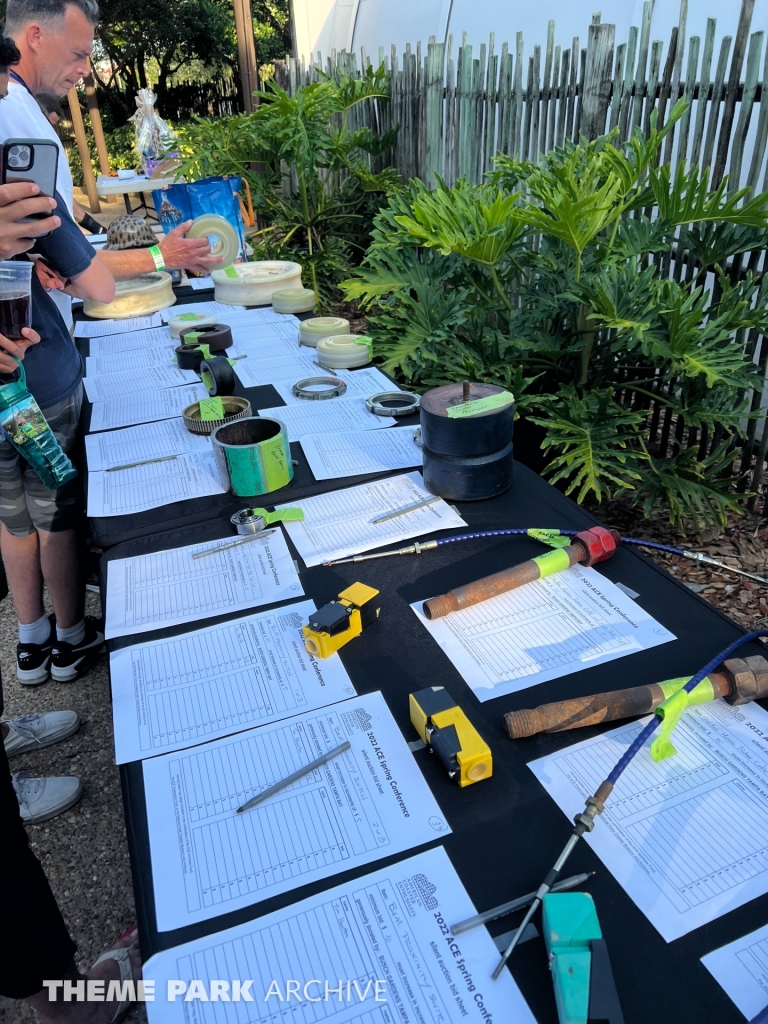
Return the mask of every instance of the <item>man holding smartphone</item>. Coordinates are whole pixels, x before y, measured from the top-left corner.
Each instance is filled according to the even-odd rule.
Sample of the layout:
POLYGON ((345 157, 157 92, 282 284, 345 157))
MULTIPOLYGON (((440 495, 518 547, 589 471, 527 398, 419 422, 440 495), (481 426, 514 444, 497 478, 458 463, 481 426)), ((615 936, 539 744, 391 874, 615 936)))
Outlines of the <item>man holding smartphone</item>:
MULTIPOLYGON (((96 0, 7 0, 5 34, 13 38, 20 52, 20 61, 11 72, 8 99, 0 107, 0 143, 9 138, 50 138, 60 146, 57 188, 69 212, 73 214, 73 185, 66 154, 57 135, 35 99, 37 93, 47 92, 62 97, 90 70, 88 62, 99 12, 96 0)), ((151 271, 183 269, 206 274, 220 261, 220 257, 211 257, 208 239, 188 239, 183 236, 192 224, 187 221, 171 231, 153 247, 121 251, 101 251, 100 257, 116 280, 129 279, 151 271)), ((64 293, 53 290, 51 294, 69 327, 71 323, 70 300, 64 293)))

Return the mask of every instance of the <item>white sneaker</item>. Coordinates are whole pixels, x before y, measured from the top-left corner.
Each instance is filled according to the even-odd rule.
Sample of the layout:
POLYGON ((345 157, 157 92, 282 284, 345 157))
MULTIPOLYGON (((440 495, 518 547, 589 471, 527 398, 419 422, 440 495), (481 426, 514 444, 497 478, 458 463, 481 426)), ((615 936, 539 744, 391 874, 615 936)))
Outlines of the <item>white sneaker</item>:
POLYGON ((37 714, 33 714, 9 720, 3 724, 7 725, 9 730, 4 742, 6 753, 9 757, 20 753, 43 748, 67 738, 76 732, 80 724, 79 715, 73 711, 59 711, 37 714))
POLYGON ((83 783, 77 777, 58 777, 36 778, 30 777, 25 771, 12 775, 12 780, 19 802, 21 817, 25 824, 34 824, 48 820, 71 808, 82 797, 83 783))

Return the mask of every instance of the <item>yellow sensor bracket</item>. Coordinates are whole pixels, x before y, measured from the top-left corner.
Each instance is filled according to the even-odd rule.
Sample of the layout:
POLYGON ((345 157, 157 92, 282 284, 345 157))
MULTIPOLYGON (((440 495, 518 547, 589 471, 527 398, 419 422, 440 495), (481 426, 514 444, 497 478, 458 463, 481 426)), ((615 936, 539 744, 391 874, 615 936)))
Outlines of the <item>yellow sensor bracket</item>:
POLYGON ((312 613, 309 623, 303 627, 306 651, 317 658, 327 658, 360 633, 379 616, 380 608, 378 600, 379 591, 362 583, 355 583, 340 593, 337 599, 312 613))
POLYGON ((456 780, 461 788, 490 777, 492 773, 492 755, 490 749, 459 706, 454 701, 443 687, 431 687, 409 694, 410 720, 424 743, 439 757, 450 777, 456 780))

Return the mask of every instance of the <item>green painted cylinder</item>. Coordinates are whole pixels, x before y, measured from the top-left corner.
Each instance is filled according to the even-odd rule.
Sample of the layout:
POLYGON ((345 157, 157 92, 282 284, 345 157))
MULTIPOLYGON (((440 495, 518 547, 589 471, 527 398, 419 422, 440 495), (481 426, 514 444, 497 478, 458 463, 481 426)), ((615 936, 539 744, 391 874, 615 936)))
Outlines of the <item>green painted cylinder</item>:
POLYGON ((248 417, 217 427, 211 436, 215 458, 224 484, 236 495, 246 497, 264 494, 287 486, 293 477, 293 468, 286 428, 280 421, 264 417, 248 417))

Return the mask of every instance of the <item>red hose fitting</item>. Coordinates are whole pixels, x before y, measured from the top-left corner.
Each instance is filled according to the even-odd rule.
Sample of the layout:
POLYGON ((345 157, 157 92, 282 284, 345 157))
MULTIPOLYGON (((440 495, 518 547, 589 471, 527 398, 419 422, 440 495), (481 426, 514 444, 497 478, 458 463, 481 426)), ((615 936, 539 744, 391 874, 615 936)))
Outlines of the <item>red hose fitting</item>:
POLYGON ((588 567, 608 559, 614 554, 621 542, 620 534, 616 530, 595 526, 588 530, 580 532, 574 537, 573 542, 580 542, 587 556, 579 563, 588 567))

